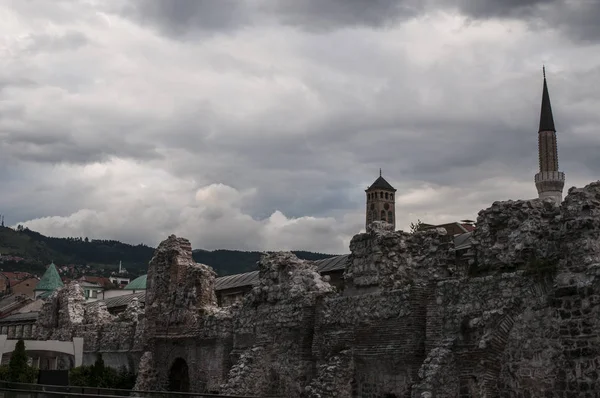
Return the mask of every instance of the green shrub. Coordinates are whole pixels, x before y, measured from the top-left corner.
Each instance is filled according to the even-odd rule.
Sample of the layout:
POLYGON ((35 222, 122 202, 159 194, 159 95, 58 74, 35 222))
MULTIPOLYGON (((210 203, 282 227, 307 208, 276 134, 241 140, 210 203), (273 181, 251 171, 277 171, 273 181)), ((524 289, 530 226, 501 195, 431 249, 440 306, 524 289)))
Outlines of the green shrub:
POLYGON ((80 386, 121 389, 132 389, 135 383, 135 374, 129 371, 123 366, 118 371, 110 367, 106 367, 100 354, 93 365, 77 367, 70 370, 69 377, 69 383, 74 386, 80 386))

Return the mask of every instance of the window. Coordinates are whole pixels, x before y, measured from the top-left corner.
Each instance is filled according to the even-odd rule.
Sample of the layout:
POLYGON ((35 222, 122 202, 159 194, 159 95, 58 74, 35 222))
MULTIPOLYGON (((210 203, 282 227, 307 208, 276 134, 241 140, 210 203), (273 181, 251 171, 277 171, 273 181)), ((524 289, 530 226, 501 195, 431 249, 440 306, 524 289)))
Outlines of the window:
POLYGON ((389 210, 390 205, 388 204, 390 203, 386 203, 385 202, 384 207, 385 210, 389 210))
POLYGON ((383 192, 380 192, 380 198, 383 198, 383 192))
POLYGON ((387 192, 385 194, 385 199, 388 199, 389 196, 387 192))
POLYGON ((394 223, 393 215, 392 211, 388 211, 388 221, 391 225, 392 224, 394 223))
POLYGON ((381 210, 381 218, 379 218, 383 221, 386 221, 386 214, 385 210, 381 210))
POLYGON ((370 207, 371 210, 374 210, 375 209, 375 205, 372 203, 370 207))

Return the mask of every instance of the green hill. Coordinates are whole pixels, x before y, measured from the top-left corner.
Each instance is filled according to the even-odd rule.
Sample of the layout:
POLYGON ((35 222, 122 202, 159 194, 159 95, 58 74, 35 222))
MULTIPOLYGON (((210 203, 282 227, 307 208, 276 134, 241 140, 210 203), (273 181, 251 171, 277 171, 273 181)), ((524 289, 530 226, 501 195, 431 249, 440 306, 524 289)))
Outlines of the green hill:
MULTIPOLYGON (((82 238, 64 238, 48 237, 26 228, 20 228, 16 230, 6 227, 0 227, 0 255, 5 256, 19 256, 26 260, 21 262, 4 261, 1 267, 5 270, 18 270, 31 272, 37 274, 43 273, 45 265, 53 261, 58 265, 74 264, 88 265, 93 269, 101 269, 107 274, 118 268, 119 261, 134 276, 146 273, 148 263, 152 257, 154 248, 142 244, 132 245, 113 240, 102 240, 82 238)), ((256 251, 251 252, 230 250, 217 250, 213 251, 199 250, 194 250, 193 257, 195 261, 209 265, 221 276, 255 270, 257 261, 259 261, 261 253, 256 251)), ((333 255, 303 251, 293 251, 301 259, 314 260, 332 257, 333 255)))

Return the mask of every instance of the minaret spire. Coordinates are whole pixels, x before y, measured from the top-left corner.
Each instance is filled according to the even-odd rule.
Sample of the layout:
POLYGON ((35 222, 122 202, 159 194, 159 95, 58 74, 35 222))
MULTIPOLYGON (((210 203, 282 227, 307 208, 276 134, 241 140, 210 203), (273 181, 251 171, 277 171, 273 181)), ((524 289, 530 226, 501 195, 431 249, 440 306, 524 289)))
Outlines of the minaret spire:
POLYGON ((565 174, 558 170, 558 157, 556 131, 550 101, 549 93, 546 79, 545 66, 543 66, 543 88, 538 137, 539 163, 540 172, 535 175, 535 183, 540 199, 551 198, 559 205, 562 200, 562 193, 564 185, 565 174))
POLYGON ((539 131, 552 131, 556 132, 553 118, 551 105, 549 95, 547 84, 545 71, 545 67, 543 67, 543 91, 541 108, 540 119, 539 131))

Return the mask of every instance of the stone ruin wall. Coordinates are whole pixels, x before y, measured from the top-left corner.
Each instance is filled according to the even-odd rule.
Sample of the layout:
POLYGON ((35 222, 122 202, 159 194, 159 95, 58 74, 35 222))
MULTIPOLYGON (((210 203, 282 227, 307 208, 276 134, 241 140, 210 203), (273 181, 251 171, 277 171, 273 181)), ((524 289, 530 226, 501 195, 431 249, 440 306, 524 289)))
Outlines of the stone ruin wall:
POLYGON ((98 353, 102 354, 106 365, 118 368, 122 366, 135 371, 142 353, 141 338, 145 325, 144 312, 138 301, 134 299, 123 313, 116 316, 111 315, 102 303, 95 303, 86 305, 83 290, 77 282, 72 282, 54 293, 44 304, 30 338, 41 340, 64 340, 69 341, 76 337, 82 337, 84 341, 84 366, 93 364, 98 353))
POLYGON ((289 253, 266 254, 259 264, 261 282, 240 303, 224 309, 217 307, 214 297, 214 273, 209 267, 192 262, 189 241, 171 236, 158 247, 149 269, 147 314, 131 309, 138 321, 107 318, 101 307, 94 314, 82 312, 76 299, 60 299, 62 291, 48 303, 43 316, 36 327, 39 338, 63 338, 80 334, 86 339, 86 350, 125 349, 143 353, 136 386, 140 389, 167 389, 170 367, 178 357, 188 364, 191 390, 234 394, 273 395, 289 397, 490 397, 503 396, 544 397, 594 396, 594 391, 600 391, 600 343, 598 335, 600 315, 600 181, 579 189, 571 189, 560 208, 541 200, 497 202, 479 213, 468 267, 459 267, 454 263, 452 241, 441 229, 411 234, 391 231, 387 225, 375 222, 368 232, 352 239, 350 263, 345 273, 346 290, 340 294, 320 277, 312 263, 299 260, 289 253))

